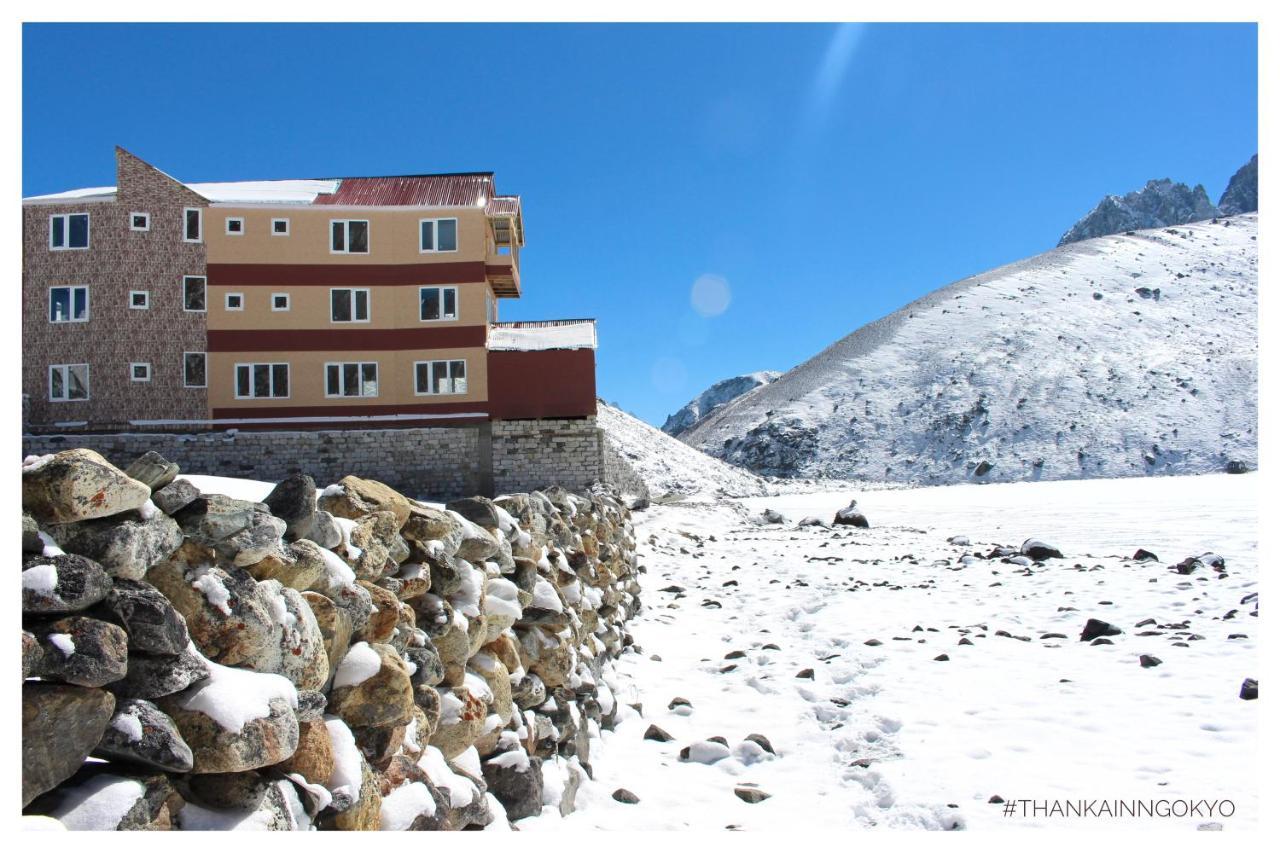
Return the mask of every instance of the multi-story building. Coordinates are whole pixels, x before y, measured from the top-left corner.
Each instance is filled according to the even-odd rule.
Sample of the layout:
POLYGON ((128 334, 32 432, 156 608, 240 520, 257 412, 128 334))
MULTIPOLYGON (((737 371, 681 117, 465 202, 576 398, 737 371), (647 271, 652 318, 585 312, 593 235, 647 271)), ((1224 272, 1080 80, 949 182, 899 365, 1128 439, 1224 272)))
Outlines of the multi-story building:
POLYGON ((24 198, 23 309, 24 426, 29 432, 404 427, 547 418, 589 418, 595 415, 594 321, 499 323, 499 300, 520 297, 524 227, 520 197, 497 194, 492 173, 184 184, 118 148, 116 186, 24 198))

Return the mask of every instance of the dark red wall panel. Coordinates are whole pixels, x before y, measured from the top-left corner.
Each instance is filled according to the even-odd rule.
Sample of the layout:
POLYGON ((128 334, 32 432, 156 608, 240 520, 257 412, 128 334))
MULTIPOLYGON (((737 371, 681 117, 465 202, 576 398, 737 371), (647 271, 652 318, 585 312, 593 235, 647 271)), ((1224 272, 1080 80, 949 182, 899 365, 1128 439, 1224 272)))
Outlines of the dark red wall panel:
POLYGON ((596 394, 594 349, 525 351, 490 351, 488 357, 489 408, 493 419, 580 417, 596 415, 596 394))

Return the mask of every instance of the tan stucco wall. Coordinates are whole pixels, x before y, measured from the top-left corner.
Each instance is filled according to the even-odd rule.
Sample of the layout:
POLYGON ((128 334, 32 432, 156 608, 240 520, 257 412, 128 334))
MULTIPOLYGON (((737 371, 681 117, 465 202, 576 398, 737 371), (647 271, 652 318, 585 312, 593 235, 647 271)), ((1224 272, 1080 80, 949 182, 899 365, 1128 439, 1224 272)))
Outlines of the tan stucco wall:
POLYGON ((487 357, 484 348, 453 348, 449 349, 330 353, 308 352, 264 352, 242 353, 217 352, 208 354, 209 405, 213 408, 249 407, 346 406, 481 402, 487 399, 487 357), (282 363, 290 363, 290 397, 285 399, 267 398, 235 399, 235 364, 240 363, 282 363), (377 361, 379 365, 379 397, 325 397, 325 363, 346 361, 355 362, 377 361), (414 362, 421 361, 465 358, 467 365, 468 394, 417 396, 414 391, 414 362))
POLYGON ((330 288, 321 286, 241 287, 210 286, 208 290, 208 328, 214 330, 285 329, 335 329, 438 328, 486 325, 485 299, 490 287, 483 283, 464 283, 458 285, 459 316, 457 320, 423 321, 419 319, 419 288, 414 286, 392 286, 370 287, 370 318, 368 322, 331 322, 330 288), (290 311, 271 311, 271 297, 277 293, 289 293, 290 311), (225 306, 227 293, 243 293, 244 311, 228 311, 225 306))
POLYGON ((208 263, 299 264, 416 264, 485 260, 489 243, 489 225, 482 208, 342 209, 335 206, 301 206, 284 208, 235 207, 213 206, 205 211, 204 231, 208 263), (330 222, 335 219, 369 220, 369 253, 345 254, 330 252, 330 222), (458 251, 423 253, 419 251, 419 220, 436 218, 458 218, 458 251), (225 234, 227 217, 245 218, 245 232, 238 236, 225 234), (289 218, 289 236, 272 236, 271 221, 276 218, 289 218))

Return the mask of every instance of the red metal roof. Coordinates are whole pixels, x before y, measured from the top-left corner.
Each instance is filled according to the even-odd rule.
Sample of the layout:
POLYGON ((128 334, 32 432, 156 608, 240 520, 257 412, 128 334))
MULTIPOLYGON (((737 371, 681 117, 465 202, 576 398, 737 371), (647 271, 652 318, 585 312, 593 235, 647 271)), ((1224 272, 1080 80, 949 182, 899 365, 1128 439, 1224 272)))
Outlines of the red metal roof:
POLYGON ((486 209, 487 216, 512 216, 520 214, 520 200, 519 196, 496 196, 489 199, 486 209))
POLYGON ((493 198, 495 193, 492 173, 465 173, 438 175, 342 178, 336 193, 317 195, 314 204, 390 206, 477 206, 493 198))

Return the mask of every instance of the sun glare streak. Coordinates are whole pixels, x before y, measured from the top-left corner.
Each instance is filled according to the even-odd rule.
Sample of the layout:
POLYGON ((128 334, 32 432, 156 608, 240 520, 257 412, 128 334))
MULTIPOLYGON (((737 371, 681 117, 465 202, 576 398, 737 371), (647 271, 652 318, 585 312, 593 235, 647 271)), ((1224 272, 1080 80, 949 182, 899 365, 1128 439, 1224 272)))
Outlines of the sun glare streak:
POLYGON ((825 121, 832 100, 837 93, 865 32, 866 23, 841 23, 836 26, 817 72, 810 102, 810 117, 816 124, 825 121))

